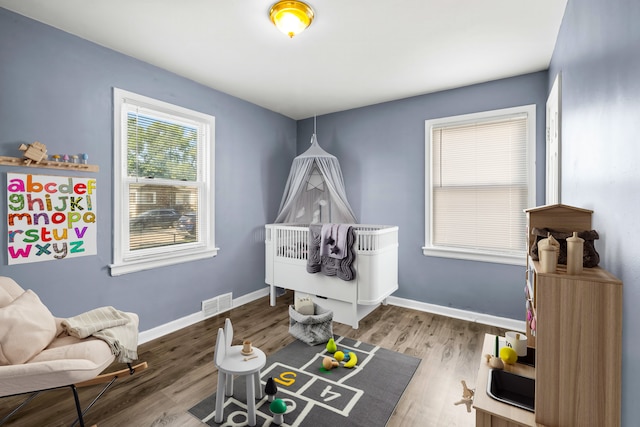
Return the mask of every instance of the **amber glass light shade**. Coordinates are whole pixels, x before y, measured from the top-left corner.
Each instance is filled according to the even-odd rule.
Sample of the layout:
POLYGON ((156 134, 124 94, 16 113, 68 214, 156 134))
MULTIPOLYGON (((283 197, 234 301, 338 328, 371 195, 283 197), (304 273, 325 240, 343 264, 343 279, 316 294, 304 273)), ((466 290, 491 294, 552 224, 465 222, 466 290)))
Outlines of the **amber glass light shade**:
POLYGON ((300 1, 280 1, 272 6, 270 10, 270 19, 279 30, 291 38, 305 30, 312 22, 314 18, 314 13, 311 7, 305 3, 300 1))

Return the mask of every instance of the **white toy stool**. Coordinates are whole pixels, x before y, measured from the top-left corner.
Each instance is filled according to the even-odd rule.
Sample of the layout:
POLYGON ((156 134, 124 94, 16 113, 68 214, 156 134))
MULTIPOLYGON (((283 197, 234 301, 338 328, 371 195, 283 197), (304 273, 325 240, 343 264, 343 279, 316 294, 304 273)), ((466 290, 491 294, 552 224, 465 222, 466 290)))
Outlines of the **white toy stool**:
POLYGON ((231 396, 233 393, 233 375, 240 375, 246 376, 247 414, 248 426, 256 426, 255 398, 262 399, 262 388, 260 382, 260 370, 266 365, 266 355, 259 349, 253 346, 251 354, 243 354, 243 345, 231 346, 233 331, 230 320, 226 318, 225 330, 219 327, 214 357, 214 362, 218 370, 218 376, 216 400, 215 415, 214 421, 221 424, 224 413, 224 395, 231 396), (228 337, 224 334, 226 329, 228 337))

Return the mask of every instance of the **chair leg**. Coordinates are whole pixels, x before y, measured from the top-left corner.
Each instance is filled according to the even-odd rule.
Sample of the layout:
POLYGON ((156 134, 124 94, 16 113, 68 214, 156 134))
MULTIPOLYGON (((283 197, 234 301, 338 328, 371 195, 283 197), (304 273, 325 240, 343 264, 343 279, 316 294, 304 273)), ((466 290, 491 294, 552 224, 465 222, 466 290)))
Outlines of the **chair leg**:
POLYGON ((229 397, 233 395, 234 381, 234 375, 232 374, 227 374, 226 377, 226 389, 225 394, 228 398, 229 397))
POLYGON ((42 392, 38 391, 33 393, 25 400, 18 406, 15 408, 3 418, 0 421, 0 426, 1 426, 23 407, 36 397, 42 392))
MULTIPOLYGON (((113 377, 103 388, 93 400, 82 412, 83 415, 87 413, 96 403, 106 392, 115 382, 117 379, 117 377, 113 377)), ((80 417, 73 422, 70 427, 75 427, 75 424, 80 422, 80 417)), ((75 388, 77 388, 79 384, 74 384, 75 388)))
MULTIPOLYGON (((132 376, 135 372, 145 370, 148 366, 146 361, 135 366, 128 365, 128 369, 123 370, 106 374, 99 375, 93 379, 75 384, 56 387, 35 391, 23 402, 2 419, 0 419, 0 426, 7 422, 13 415, 42 392, 69 387, 71 387, 74 397, 78 418, 70 425, 73 427, 79 423, 80 427, 84 427, 84 422, 83 415, 87 413, 104 393, 115 383, 117 379, 127 373, 132 376), (107 383, 89 405, 83 410, 81 407, 77 388, 87 386, 106 383, 107 383)), ((13 396, 28 393, 19 393, 13 396)), ((10 396, 2 396, 5 397, 12 397, 10 396)))
MULTIPOLYGON (((73 392, 76 408, 78 415, 78 419, 76 420, 80 425, 80 427, 84 427, 83 412, 80 404, 79 397, 78 395, 76 386, 72 384, 70 386, 73 392)), ((75 421, 74 423, 71 425, 75 425, 75 421)))
MULTIPOLYGON (((73 384, 69 386, 72 391, 78 417, 71 425, 71 427, 75 426, 76 423, 79 423, 80 427, 85 427, 83 416, 83 411, 80 402, 76 386, 73 384)), ((29 397, 10 413, 1 420, 0 421, 0 426, 2 425, 12 416, 19 410, 28 403, 41 393, 43 391, 52 390, 54 389, 49 389, 45 390, 40 390, 31 394, 29 397)), ((62 387, 57 388, 66 388, 66 386, 62 387)), ((96 402, 94 401, 92 404, 96 402)))
POLYGON ((260 378, 261 378, 260 371, 259 371, 254 374, 253 375, 255 383, 256 397, 256 399, 261 399, 263 396, 263 389, 261 385, 260 378))
POLYGON ((255 396, 255 382, 253 378, 246 378, 247 398, 247 416, 248 422, 247 420, 249 426, 256 426, 255 396))
POLYGON ((218 371, 218 377, 216 399, 215 414, 214 421, 217 423, 221 423, 223 418, 224 412, 224 396, 226 380, 227 375, 219 370, 218 371))

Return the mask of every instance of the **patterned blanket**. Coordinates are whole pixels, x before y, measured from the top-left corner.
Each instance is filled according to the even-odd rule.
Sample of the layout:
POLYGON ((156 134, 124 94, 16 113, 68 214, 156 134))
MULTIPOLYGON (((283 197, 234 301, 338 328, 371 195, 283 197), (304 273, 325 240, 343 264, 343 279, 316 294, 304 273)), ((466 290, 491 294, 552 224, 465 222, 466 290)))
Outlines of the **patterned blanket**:
POLYGON ((355 249, 354 251, 355 233, 353 227, 349 227, 346 238, 346 253, 343 259, 339 259, 333 258, 327 255, 321 255, 321 246, 322 224, 313 224, 309 226, 309 250, 306 269, 308 273, 321 273, 328 276, 336 276, 342 280, 349 281, 355 279, 355 271, 353 267, 353 263, 355 259, 355 249))

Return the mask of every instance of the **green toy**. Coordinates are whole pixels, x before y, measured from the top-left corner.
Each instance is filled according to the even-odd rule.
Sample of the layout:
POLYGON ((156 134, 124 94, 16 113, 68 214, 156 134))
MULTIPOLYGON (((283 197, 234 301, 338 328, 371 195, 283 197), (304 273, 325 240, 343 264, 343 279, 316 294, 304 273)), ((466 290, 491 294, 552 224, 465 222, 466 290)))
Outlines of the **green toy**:
POLYGON ((330 353, 332 354, 336 352, 337 350, 337 346, 334 340, 334 338, 330 338, 326 346, 326 350, 330 353))
POLYGON ((273 400, 269 406, 269 408, 273 415, 273 423, 277 425, 283 424, 284 420, 283 416, 287 409, 287 405, 283 400, 278 398, 278 399, 273 400))

